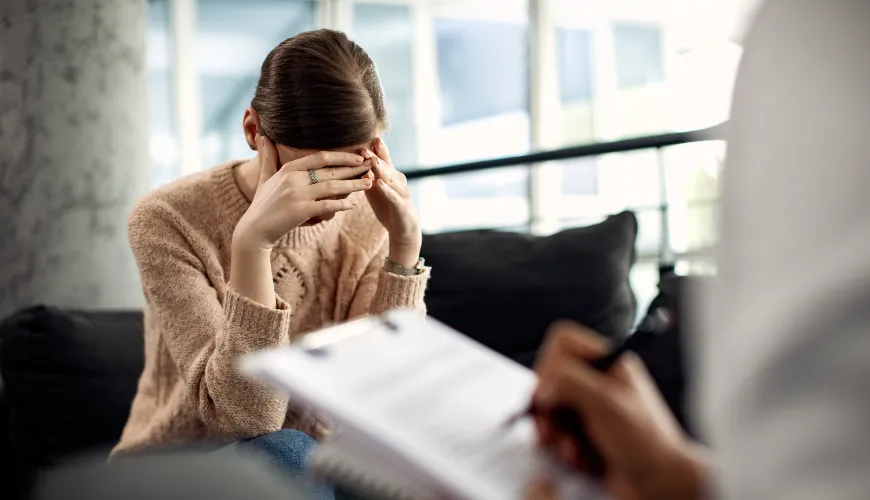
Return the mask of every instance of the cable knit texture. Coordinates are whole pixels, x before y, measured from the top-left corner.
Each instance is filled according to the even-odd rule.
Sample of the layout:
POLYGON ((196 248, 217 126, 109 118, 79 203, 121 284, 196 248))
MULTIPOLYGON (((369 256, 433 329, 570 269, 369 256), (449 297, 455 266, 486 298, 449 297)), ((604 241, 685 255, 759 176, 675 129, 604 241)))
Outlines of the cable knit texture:
POLYGON ((273 279, 279 300, 276 308, 266 308, 228 288, 232 231, 249 205, 235 181, 232 169, 241 162, 230 162, 177 181, 146 196, 137 205, 129 219, 129 236, 147 300, 145 315, 145 366, 125 429, 113 453, 125 453, 157 446, 199 441, 223 442, 265 434, 283 428, 297 428, 317 438, 326 434, 329 425, 302 408, 294 407, 286 396, 241 376, 236 370, 237 357, 256 350, 287 345, 304 334, 336 322, 393 309, 412 308, 425 312, 423 298, 429 271, 415 277, 403 277, 382 271, 388 244, 386 233, 361 194, 359 207, 316 225, 299 227, 283 238, 272 254, 273 279))

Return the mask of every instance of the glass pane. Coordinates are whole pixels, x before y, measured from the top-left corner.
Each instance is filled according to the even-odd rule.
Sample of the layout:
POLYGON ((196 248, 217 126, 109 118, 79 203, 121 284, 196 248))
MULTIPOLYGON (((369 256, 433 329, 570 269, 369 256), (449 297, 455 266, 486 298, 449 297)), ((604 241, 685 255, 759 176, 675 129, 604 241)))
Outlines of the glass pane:
POLYGON ((664 78, 662 32, 662 28, 654 25, 642 25, 626 23, 616 23, 613 28, 617 85, 621 89, 637 87, 662 82, 664 78))
POLYGON ((648 308, 652 301, 658 294, 659 272, 659 267, 656 261, 639 261, 633 266, 629 276, 629 280, 637 302, 636 318, 638 322, 645 315, 648 308))
POLYGON ((524 197, 528 196, 527 186, 529 175, 527 167, 509 167, 485 171, 478 173, 452 175, 446 182, 447 198, 487 198, 510 197, 524 197))
MULTIPOLYGON (((662 243, 661 204, 661 183, 658 153, 654 150, 643 150, 638 152, 605 155, 595 159, 577 159, 550 163, 559 177, 561 196, 543 200, 546 206, 545 211, 551 219, 544 225, 547 232, 573 225, 578 225, 625 210, 633 210, 638 220, 638 231, 636 245, 639 256, 656 257, 660 252, 662 243)), ((548 182, 548 177, 544 176, 543 182, 548 182)))
MULTIPOLYGON (((560 137, 554 139, 554 143, 561 146, 590 143, 594 141, 592 108, 593 88, 593 33, 589 28, 556 27, 556 51, 560 104, 560 137)), ((594 196, 599 193, 597 159, 589 157, 563 161, 558 163, 560 171, 555 174, 561 176, 559 187, 560 194, 573 197, 580 196, 594 196)))
MULTIPOLYGON (((529 102, 529 69, 527 3, 523 1, 474 0, 460 3, 429 2, 431 18, 416 21, 428 23, 433 38, 421 41, 423 47, 414 54, 431 64, 424 72, 434 75, 437 103, 419 102, 421 109, 430 110, 431 115, 418 117, 432 132, 420 136, 429 143, 420 159, 420 164, 438 166, 528 153, 530 147, 529 102)), ((428 231, 468 228, 527 226, 529 217, 529 171, 525 165, 473 173, 430 179, 420 183, 421 216, 428 231)))
MULTIPOLYGON (((528 30, 526 24, 501 21, 441 19, 434 19, 440 93, 441 123, 445 132, 456 137, 449 144, 453 153, 449 163, 521 153, 528 150, 528 30), (525 145, 525 148, 505 148, 504 142, 525 145)), ((516 167, 511 169, 470 174, 462 177, 452 176, 445 179, 447 198, 525 197, 528 192, 528 168, 516 167)))
POLYGON ((177 177, 179 171, 177 138, 175 127, 172 87, 172 51, 170 33, 169 0, 152 0, 148 2, 147 53, 149 132, 149 148, 151 163, 151 184, 155 187, 166 183, 177 177))
POLYGON ((619 137, 630 137, 656 134, 673 129, 666 99, 667 95, 664 80, 662 34, 663 28, 654 24, 616 23, 613 28, 614 60, 617 99, 611 109, 601 109, 596 111, 609 113, 611 117, 606 124, 608 136, 619 137))
POLYGON ((561 169, 561 191, 563 195, 570 196, 595 196, 599 194, 598 175, 598 169, 597 164, 594 158, 578 158, 559 162, 561 169))
MULTIPOLYGON (((424 205, 435 209, 420 214, 429 221, 429 228, 434 227, 441 231, 467 229, 483 229, 487 228, 504 229, 508 227, 523 226, 528 230, 529 214, 528 193, 516 190, 516 178, 527 173, 523 167, 510 167, 484 172, 452 175, 449 183, 433 178, 427 188, 435 190, 439 188, 445 191, 451 187, 457 191, 465 187, 466 192, 460 192, 451 197, 442 192, 438 202, 424 205), (488 178, 493 182, 489 184, 481 182, 481 178, 488 178)), ((521 176, 526 181, 527 175, 521 176)))
POLYGON ((659 159, 657 151, 653 150, 642 150, 634 152, 600 156, 597 161, 599 182, 599 196, 607 200, 608 204, 613 206, 634 207, 641 207, 658 206, 661 202, 659 159))
POLYGON ((251 151, 242 134, 241 121, 245 109, 249 106, 255 90, 262 62, 271 49, 285 39, 314 27, 315 1, 295 1, 249 0, 244 2, 213 0, 199 0, 197 7, 197 66, 200 76, 203 119, 203 165, 207 167, 227 159, 251 156, 251 151))
POLYGON ((559 210, 568 210, 572 216, 577 215, 572 206, 587 212, 592 206, 602 210, 620 210, 633 207, 650 207, 657 208, 661 203, 661 176, 659 168, 659 157, 656 150, 640 150, 634 152, 605 155, 594 158, 571 159, 550 163, 559 167, 560 173, 558 179, 563 195, 560 199, 559 210))
POLYGON ((417 130, 414 111, 414 94, 412 69, 413 59, 413 31, 410 6, 406 5, 358 4, 354 6, 354 23, 353 38, 370 56, 375 63, 384 91, 390 126, 385 140, 389 146, 394 164, 399 168, 414 166, 418 166, 417 141, 417 130))
POLYGON ((557 53, 560 100, 562 104, 577 102, 588 102, 592 97, 593 78, 592 73, 592 33, 589 29, 571 28, 557 28, 556 33, 557 44, 556 48, 557 53))
POLYGON ((528 39, 527 26, 522 24, 483 20, 434 19, 441 109, 441 121, 444 126, 487 118, 515 112, 523 112, 528 109, 528 39))
POLYGON ((638 229, 635 247, 639 258, 657 258, 661 250, 661 238, 662 234, 661 219, 661 212, 656 209, 643 208, 634 210, 638 223, 638 229))
POLYGON ((671 237, 671 247, 674 252, 680 253, 706 251, 717 241, 717 206, 720 172, 724 161, 725 151, 724 141, 711 141, 671 147, 665 150, 664 158, 666 169, 667 192, 669 205, 669 222, 671 237))

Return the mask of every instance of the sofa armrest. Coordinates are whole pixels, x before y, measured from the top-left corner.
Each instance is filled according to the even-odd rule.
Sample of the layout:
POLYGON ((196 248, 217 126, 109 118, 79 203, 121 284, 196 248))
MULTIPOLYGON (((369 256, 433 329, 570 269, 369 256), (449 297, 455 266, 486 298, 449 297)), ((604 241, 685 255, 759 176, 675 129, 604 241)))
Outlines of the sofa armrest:
POLYGON ((2 377, 0 377, 0 471, 4 471, 0 475, 0 498, 15 498, 15 484, 13 480, 13 457, 10 437, 9 424, 9 414, 8 401, 4 389, 2 377))

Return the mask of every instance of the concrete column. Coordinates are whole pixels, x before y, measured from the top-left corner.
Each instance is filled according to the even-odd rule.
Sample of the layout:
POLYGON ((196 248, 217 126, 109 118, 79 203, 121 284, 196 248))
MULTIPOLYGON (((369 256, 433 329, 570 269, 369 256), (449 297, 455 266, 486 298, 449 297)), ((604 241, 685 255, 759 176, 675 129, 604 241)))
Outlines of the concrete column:
POLYGON ((22 307, 38 303, 87 309, 140 307, 142 300, 137 271, 127 243, 126 219, 134 202, 148 187, 148 174, 145 36, 147 19, 146 0, 3 0, 0 4, 0 318, 22 307))

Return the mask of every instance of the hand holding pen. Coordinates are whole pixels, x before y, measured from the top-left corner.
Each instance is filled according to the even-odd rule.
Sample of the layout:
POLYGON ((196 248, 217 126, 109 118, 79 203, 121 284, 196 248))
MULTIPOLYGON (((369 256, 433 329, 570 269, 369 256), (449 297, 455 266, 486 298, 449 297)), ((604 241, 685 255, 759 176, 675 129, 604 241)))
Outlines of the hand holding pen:
MULTIPOLYGON (((655 335, 655 331, 610 349, 606 341, 592 332, 572 323, 560 323, 553 326, 536 367, 539 384, 527 413, 535 420, 541 447, 549 450, 569 465, 601 478, 615 498, 699 498, 703 463, 677 423, 639 359, 629 352, 655 335)), ((642 324, 639 330, 651 326, 642 324)))

